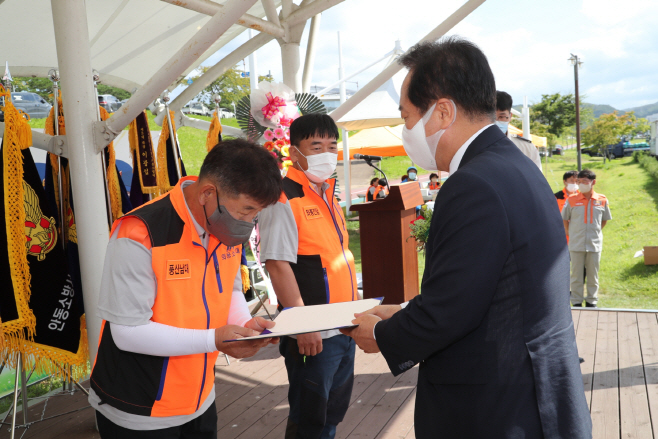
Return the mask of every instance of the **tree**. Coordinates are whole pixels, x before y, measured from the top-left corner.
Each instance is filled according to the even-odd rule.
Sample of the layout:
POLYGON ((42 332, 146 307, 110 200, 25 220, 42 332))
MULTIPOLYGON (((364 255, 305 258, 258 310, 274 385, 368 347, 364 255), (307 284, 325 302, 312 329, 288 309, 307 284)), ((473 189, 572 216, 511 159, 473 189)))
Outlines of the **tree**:
POLYGON ((98 95, 114 95, 117 99, 122 100, 127 99, 131 97, 131 93, 125 90, 118 88, 102 84, 98 84, 98 95))
POLYGON ((616 110, 615 112, 602 115, 598 118, 588 127, 582 133, 582 139, 584 144, 591 145, 599 149, 604 158, 608 155, 607 146, 619 142, 622 136, 633 135, 646 132, 648 128, 648 123, 646 119, 636 117, 634 112, 625 113, 620 115, 616 110))
POLYGON ((552 135, 557 136, 561 135, 565 128, 575 125, 575 99, 573 94, 562 95, 558 93, 542 95, 542 99, 539 103, 532 105, 530 115, 531 121, 536 121, 543 125, 548 126, 547 131, 552 135))
MULTIPOLYGON (((216 79, 200 93, 194 99, 203 102, 210 108, 214 109, 215 105, 212 96, 217 93, 221 98, 220 107, 233 111, 232 103, 236 103, 245 96, 249 95, 251 91, 250 86, 250 81, 248 77, 241 77, 242 72, 234 67, 228 70, 216 79)), ((268 76, 259 76, 259 81, 265 81, 272 82, 274 77, 268 76)), ((208 71, 210 67, 202 67, 201 71, 203 75, 208 71)), ((198 79, 202 75, 198 75, 190 78, 194 81, 198 79)), ((185 79, 180 83, 186 85, 185 79)))
POLYGON ((53 102, 51 95, 53 92, 53 84, 48 78, 32 77, 14 77, 13 80, 14 92, 31 92, 39 94, 42 98, 52 104, 53 102))

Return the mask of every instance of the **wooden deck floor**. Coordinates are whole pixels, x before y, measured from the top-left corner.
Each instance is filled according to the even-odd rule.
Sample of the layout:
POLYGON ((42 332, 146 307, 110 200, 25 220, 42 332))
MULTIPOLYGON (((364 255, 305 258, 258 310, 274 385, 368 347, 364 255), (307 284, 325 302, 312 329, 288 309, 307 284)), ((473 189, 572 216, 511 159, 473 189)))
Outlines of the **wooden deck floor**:
MULTIPOLYGON (((579 353, 586 360, 581 366, 586 397, 592 416, 595 439, 622 438, 658 438, 652 423, 652 416, 658 425, 658 313, 577 310, 573 314, 579 353)), ((233 360, 228 367, 223 356, 219 357, 216 369, 216 382, 219 438, 260 439, 283 438, 288 411, 287 398, 287 379, 283 359, 279 356, 277 347, 268 347, 252 358, 239 361, 233 360)), ((413 417, 417 367, 396 378, 391 375, 382 356, 364 354, 357 350, 355 369, 356 375, 350 408, 343 423, 338 426, 337 438, 414 438, 413 417)), ((94 429, 93 410, 85 407, 87 403, 80 391, 71 396, 60 396, 50 399, 47 404, 37 404, 28 410, 30 421, 77 409, 83 409, 74 413, 32 425, 28 430, 18 429, 16 437, 77 439, 100 437, 94 429)), ((9 437, 7 427, 3 425, 0 439, 9 437)))

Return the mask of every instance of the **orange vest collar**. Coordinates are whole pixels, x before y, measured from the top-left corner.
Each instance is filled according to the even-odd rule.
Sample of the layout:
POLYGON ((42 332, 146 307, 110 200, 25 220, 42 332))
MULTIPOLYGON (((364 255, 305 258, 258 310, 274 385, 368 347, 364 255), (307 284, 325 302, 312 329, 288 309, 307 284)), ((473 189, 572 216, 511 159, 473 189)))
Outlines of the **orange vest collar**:
MULTIPOLYGON (((289 167, 285 178, 289 178, 305 187, 306 187, 312 183, 310 181, 304 172, 297 169, 293 167, 289 167)), ((330 178, 324 181, 330 186, 330 194, 335 184, 335 179, 330 178)))
MULTIPOLYGON (((192 231, 192 236, 196 238, 197 243, 202 242, 195 227, 187 207, 182 188, 182 183, 186 181, 191 181, 195 182, 199 180, 197 176, 188 176, 180 179, 174 187, 169 193, 172 204, 180 217, 184 222, 192 231)), ((214 248, 219 242, 212 234, 209 234, 210 239, 208 248, 214 248)))

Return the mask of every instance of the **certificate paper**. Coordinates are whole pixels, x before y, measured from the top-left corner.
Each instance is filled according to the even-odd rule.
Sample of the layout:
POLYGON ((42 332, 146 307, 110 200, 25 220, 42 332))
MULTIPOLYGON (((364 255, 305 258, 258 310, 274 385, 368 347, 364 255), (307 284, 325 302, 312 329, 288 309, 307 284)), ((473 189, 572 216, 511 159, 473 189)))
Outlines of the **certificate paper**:
POLYGON ((276 325, 270 330, 265 330, 261 335, 229 340, 224 342, 241 341, 317 332, 341 328, 356 327, 352 322, 355 313, 363 312, 381 304, 383 297, 368 299, 330 304, 285 308, 275 319, 276 325))

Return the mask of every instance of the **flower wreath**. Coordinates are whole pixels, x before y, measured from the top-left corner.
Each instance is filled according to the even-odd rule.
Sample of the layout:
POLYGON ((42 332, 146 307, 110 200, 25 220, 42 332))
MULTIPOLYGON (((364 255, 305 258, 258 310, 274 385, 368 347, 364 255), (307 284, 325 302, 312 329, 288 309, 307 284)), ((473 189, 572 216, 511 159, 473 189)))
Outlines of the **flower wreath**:
POLYGON ((281 83, 271 83, 264 81, 259 84, 259 88, 253 91, 250 96, 244 97, 238 102, 236 118, 240 127, 250 140, 260 142, 264 141, 263 145, 276 158, 280 168, 284 173, 293 163, 289 160, 290 137, 289 128, 292 122, 301 115, 317 113, 323 114, 327 113, 325 106, 317 97, 308 93, 295 93, 287 86, 281 83))

